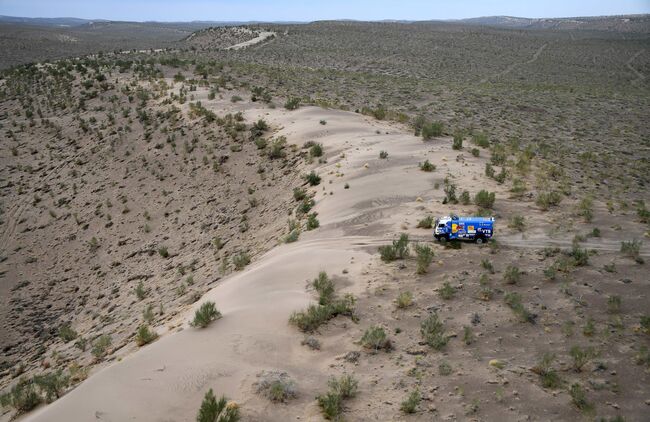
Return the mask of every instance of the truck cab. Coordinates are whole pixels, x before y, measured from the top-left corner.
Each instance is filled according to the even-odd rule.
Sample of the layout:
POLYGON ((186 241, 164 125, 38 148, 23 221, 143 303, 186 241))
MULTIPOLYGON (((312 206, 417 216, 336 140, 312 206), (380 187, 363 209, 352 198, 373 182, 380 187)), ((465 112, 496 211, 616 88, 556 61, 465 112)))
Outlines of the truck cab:
POLYGON ((433 237, 439 241, 458 240, 462 239, 475 241, 480 244, 485 242, 493 236, 494 230, 494 217, 460 217, 456 215, 451 215, 438 218, 435 222, 433 237))

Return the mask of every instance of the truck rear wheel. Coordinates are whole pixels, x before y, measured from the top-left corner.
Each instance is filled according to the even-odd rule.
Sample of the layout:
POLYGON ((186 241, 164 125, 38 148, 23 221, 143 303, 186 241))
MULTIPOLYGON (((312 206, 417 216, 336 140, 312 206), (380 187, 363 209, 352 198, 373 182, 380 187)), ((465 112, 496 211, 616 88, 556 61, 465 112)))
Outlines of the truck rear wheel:
POLYGON ((483 244, 485 240, 481 237, 477 237, 479 238, 476 238, 476 243, 480 245, 481 244, 483 244))

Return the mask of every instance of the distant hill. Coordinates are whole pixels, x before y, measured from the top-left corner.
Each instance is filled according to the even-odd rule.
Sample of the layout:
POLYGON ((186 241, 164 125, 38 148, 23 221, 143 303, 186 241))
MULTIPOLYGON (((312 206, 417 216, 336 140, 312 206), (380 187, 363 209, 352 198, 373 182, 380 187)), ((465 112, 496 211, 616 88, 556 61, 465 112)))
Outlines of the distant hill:
POLYGON ((602 31, 635 32, 650 33, 650 14, 638 15, 605 16, 591 17, 553 18, 527 18, 504 16, 494 16, 465 19, 454 21, 467 24, 522 29, 541 29, 564 30, 587 30, 602 31))
POLYGON ((7 23, 31 25, 42 26, 67 27, 72 27, 81 26, 86 24, 104 20, 89 20, 85 19, 68 17, 52 18, 37 18, 17 17, 0 15, 0 23, 7 23))

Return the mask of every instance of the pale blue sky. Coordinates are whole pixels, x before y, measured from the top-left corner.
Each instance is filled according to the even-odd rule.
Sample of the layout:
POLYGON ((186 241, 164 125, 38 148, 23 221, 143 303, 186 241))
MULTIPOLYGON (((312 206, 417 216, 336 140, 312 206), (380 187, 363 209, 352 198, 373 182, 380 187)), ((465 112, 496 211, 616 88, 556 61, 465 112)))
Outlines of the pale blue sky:
POLYGON ((289 20, 296 21, 307 21, 327 19, 347 19, 370 20, 393 19, 417 20, 440 19, 453 19, 497 15, 506 15, 524 17, 563 17, 650 13, 650 0, 540 0, 536 1, 518 0, 449 0, 445 1, 405 0, 329 0, 325 1, 291 0, 103 0, 0 0, 0 15, 32 17, 74 17, 91 19, 181 21, 197 20, 240 21, 256 20, 267 21, 289 20))

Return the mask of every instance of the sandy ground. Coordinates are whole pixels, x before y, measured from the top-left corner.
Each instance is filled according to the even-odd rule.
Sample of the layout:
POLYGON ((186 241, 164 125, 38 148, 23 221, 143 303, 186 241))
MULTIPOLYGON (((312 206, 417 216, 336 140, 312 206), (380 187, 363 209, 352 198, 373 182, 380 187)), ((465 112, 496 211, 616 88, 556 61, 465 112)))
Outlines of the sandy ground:
MULTIPOLYGON (((240 403, 245 421, 323 420, 313 397, 324 390, 329 376, 355 369, 339 361, 364 331, 346 319, 335 319, 324 332, 322 351, 313 351, 299 344, 303 335, 286 323, 292 312, 306 306, 314 297, 306 286, 322 270, 334 276, 341 291, 359 296, 363 327, 374 320, 417 326, 420 310, 397 315, 390 307, 393 296, 382 296, 381 289, 393 291, 398 288, 384 285, 383 279, 402 283, 415 278, 412 271, 403 274, 398 267, 379 264, 376 248, 405 230, 418 239, 428 239, 429 231, 415 228, 415 223, 427 213, 441 216, 453 209, 440 203, 442 188, 434 188, 448 175, 473 194, 483 187, 495 191, 504 210, 527 211, 531 204, 507 199, 506 188, 484 178, 483 171, 486 158, 451 150, 449 138, 424 143, 400 127, 349 112, 303 107, 296 111, 249 109, 245 115, 249 122, 261 116, 280 129, 276 135, 286 135, 289 143, 319 142, 324 145, 327 161, 316 169, 324 181, 313 189, 321 228, 302 234, 298 242, 274 248, 241 272, 233 274, 212 289, 181 318, 183 328, 101 370, 59 400, 24 417, 25 421, 168 421, 193 420, 205 392, 210 388, 240 403), (299 386, 299 396, 288 405, 274 405, 254 394, 252 386, 261 370, 285 370, 299 386), (196 307, 208 300, 214 301, 224 317, 202 331, 189 327, 187 323, 196 307), (417 164, 427 158, 437 166, 435 173, 422 173, 417 164), (389 160, 378 159, 381 149, 389 152, 389 160)), ((348 420, 404 420, 397 408, 407 389, 403 379, 409 364, 397 362, 420 354, 424 362, 435 358, 418 349, 416 327, 404 346, 390 356, 363 356, 358 368, 361 389, 372 400, 352 403, 348 420)), ((468 382, 455 377, 424 386, 426 410, 408 419, 476 419, 465 414, 467 405, 457 389, 468 382), (438 414, 435 403, 449 406, 449 413, 438 414)), ((522 384, 505 394, 515 401, 528 394, 536 400, 523 399, 536 420, 575 418, 576 412, 566 411, 567 394, 544 396, 515 365, 506 377, 522 384)), ((505 332, 506 339, 480 359, 466 352, 450 352, 449 360, 459 353, 470 363, 459 371, 478 380, 474 384, 483 389, 487 378, 491 384, 508 385, 505 375, 489 372, 485 360, 513 341, 505 332)), ((527 420, 521 403, 510 403, 496 411, 493 404, 484 404, 486 418, 497 417, 501 420, 527 420)), ((443 274, 434 274, 415 288, 424 295, 435 294, 434 283, 442 283, 443 274)), ((541 228, 558 217, 540 213, 532 218, 531 225, 541 228)), ((462 330, 460 321, 470 311, 456 308, 451 321, 455 331, 462 330)), ((460 260, 480 261, 465 249, 448 255, 460 260)), ((535 262, 536 258, 523 252, 509 252, 509 259, 535 262)), ((526 244, 526 239, 501 225, 512 243, 526 244)), ((548 244, 549 235, 541 229, 536 232, 540 240, 532 247, 541 248, 548 244)), ((496 321, 512 320, 509 310, 498 307, 496 321)), ((515 360, 517 347, 526 347, 516 342, 508 354, 515 360)), ((473 206, 456 206, 461 212, 472 212, 473 206)), ((614 238, 610 243, 618 249, 620 241, 614 238)), ((599 242, 607 252, 609 243, 605 240, 599 242)))

